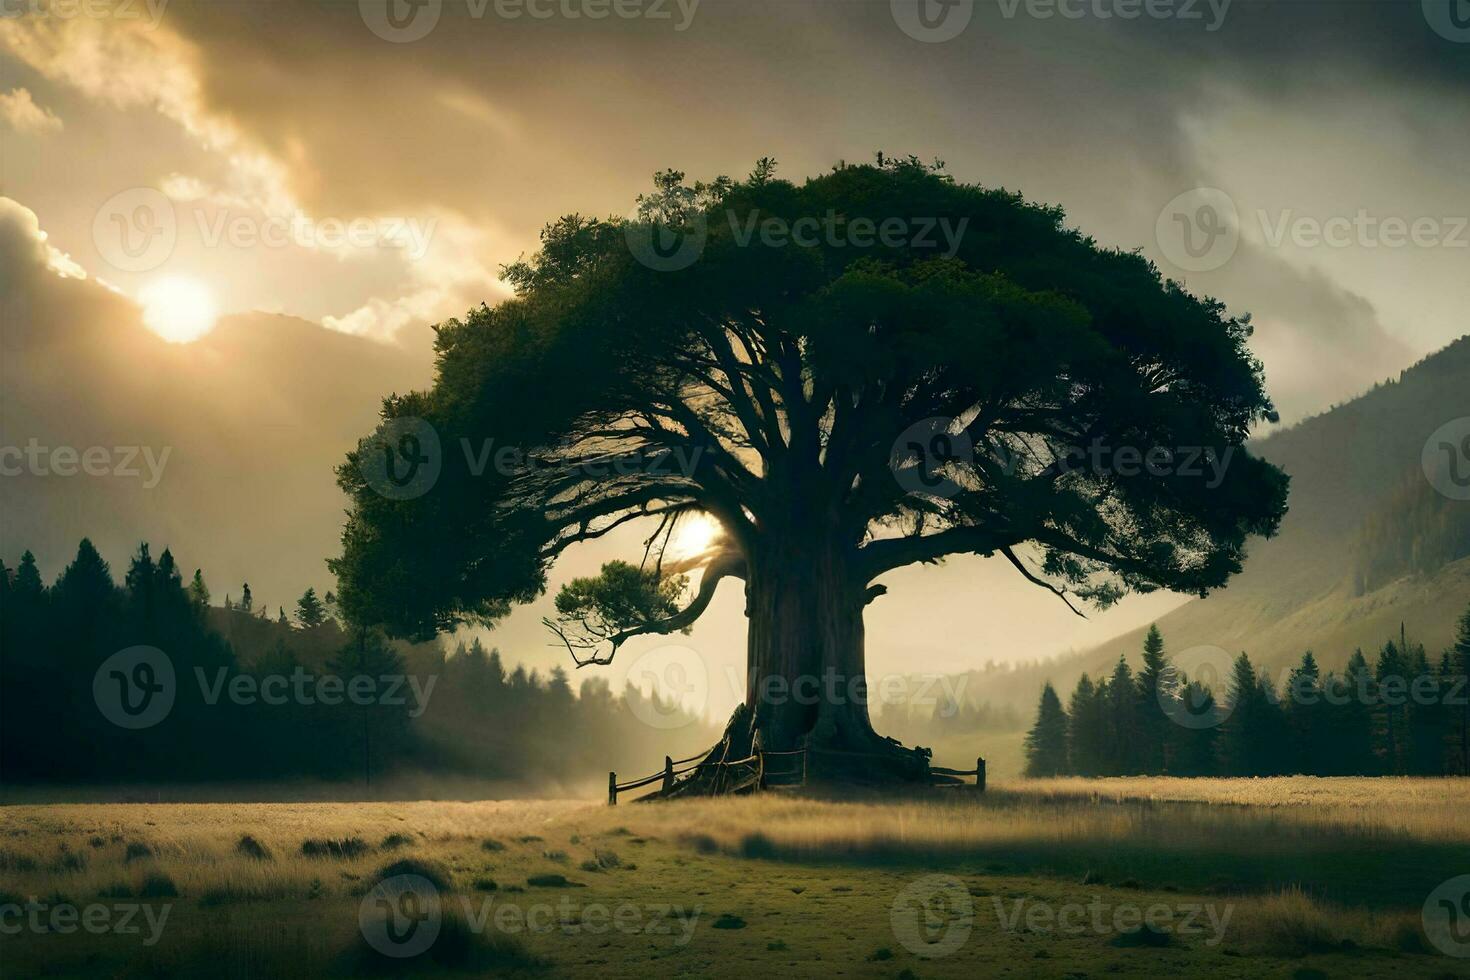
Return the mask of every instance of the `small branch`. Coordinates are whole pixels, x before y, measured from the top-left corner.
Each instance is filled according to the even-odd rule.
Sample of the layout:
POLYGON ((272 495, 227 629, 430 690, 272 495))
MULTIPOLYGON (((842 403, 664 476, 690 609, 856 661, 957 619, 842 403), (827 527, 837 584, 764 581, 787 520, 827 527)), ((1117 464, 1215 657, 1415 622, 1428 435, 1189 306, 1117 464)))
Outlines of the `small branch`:
POLYGON ((1086 619, 1085 614, 1072 605, 1065 592, 1031 573, 1009 546, 1003 546, 999 550, 1018 570, 1029 582, 1044 588, 1051 592, 1063 601, 1073 613, 1082 618, 1086 619))

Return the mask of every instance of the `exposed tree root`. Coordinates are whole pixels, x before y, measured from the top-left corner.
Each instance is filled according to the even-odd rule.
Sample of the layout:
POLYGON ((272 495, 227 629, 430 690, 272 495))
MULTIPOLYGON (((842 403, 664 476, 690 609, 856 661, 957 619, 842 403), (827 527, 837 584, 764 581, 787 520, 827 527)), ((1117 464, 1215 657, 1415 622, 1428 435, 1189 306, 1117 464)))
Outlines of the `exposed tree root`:
POLYGON ((878 735, 858 715, 823 715, 795 747, 767 750, 762 758, 758 753, 760 733, 750 709, 743 704, 734 710, 720 741, 674 781, 670 788, 653 793, 643 799, 664 799, 749 793, 761 788, 789 785, 869 787, 873 788, 954 784, 959 779, 930 771, 930 749, 909 748, 892 739, 878 735))

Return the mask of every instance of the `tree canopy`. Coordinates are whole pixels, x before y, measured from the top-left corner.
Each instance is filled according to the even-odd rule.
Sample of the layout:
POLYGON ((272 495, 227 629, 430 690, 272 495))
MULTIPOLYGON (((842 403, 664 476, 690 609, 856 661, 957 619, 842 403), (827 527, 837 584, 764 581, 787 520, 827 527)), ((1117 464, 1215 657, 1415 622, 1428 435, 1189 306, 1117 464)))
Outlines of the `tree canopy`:
POLYGON ((956 182, 937 165, 880 158, 876 165, 844 166, 800 184, 777 179, 767 159, 745 180, 687 184, 682 173, 665 171, 630 219, 569 215, 545 227, 538 253, 504 268, 516 296, 437 326, 434 388, 386 399, 383 424, 338 470, 353 503, 336 570, 344 612, 416 636, 500 616, 544 591, 549 567, 567 548, 644 517, 659 520, 640 574, 612 567, 623 588, 580 581, 558 602, 561 627, 595 615, 599 632, 573 648, 688 627, 722 580, 811 544, 844 569, 843 584, 874 598, 877 578, 898 567, 957 554, 1002 555, 1034 584, 1102 606, 1129 592, 1163 588, 1203 595, 1239 570, 1247 536, 1273 534, 1285 508, 1287 477, 1241 448, 1254 424, 1273 416, 1259 362, 1248 352, 1249 321, 1165 278, 1141 253, 1105 248, 1066 224, 1062 209, 1028 202, 1017 193, 956 182), (440 469, 430 489, 411 497, 382 493, 370 476, 374 458, 407 426, 427 425, 437 441, 440 469), (718 519, 724 535, 695 560, 661 562, 676 521, 698 512, 718 519), (696 593, 674 610, 664 578, 701 570, 696 593), (686 264, 649 260, 648 241, 696 252, 686 264))

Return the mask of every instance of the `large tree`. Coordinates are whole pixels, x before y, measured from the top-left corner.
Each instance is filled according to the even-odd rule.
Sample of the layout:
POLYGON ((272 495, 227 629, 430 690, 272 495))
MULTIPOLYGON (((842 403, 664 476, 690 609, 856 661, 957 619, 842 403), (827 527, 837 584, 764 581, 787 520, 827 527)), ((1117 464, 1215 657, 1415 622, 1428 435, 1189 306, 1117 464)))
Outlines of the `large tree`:
POLYGON ((865 611, 892 570, 957 554, 996 556, 1065 601, 1105 605, 1125 594, 1163 588, 1203 595, 1239 570, 1248 534, 1271 535, 1285 509, 1286 477, 1241 448, 1254 424, 1273 415, 1259 364, 1248 351, 1249 321, 1163 277, 1142 254, 1108 249, 1065 225, 1061 209, 1028 203, 1015 193, 954 182, 937 166, 879 158, 877 165, 845 166, 800 184, 779 180, 767 159, 745 180, 690 184, 666 171, 630 220, 567 216, 545 228, 539 252, 504 269, 516 297, 437 327, 437 378, 432 390, 388 398, 382 425, 338 471, 353 504, 336 570, 344 612, 414 636, 497 617, 544 591, 548 568, 567 548, 643 518, 654 532, 640 564, 617 563, 558 597, 556 627, 579 664, 608 662, 626 639, 688 628, 727 578, 743 581, 748 619, 747 696, 717 753, 803 745, 887 755, 867 772, 923 777, 927 759, 873 733, 862 689, 865 611), (695 559, 663 560, 673 528, 700 515, 718 520, 723 534, 695 559), (819 702, 779 695, 799 678, 821 678, 819 702), (420 463, 438 475, 406 493, 380 477, 415 474, 420 463))

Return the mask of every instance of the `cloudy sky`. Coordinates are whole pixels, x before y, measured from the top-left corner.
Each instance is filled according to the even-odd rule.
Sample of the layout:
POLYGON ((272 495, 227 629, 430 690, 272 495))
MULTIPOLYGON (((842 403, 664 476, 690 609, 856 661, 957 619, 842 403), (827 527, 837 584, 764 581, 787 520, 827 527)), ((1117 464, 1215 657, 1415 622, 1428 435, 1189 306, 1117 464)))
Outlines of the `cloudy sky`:
MULTIPOLYGON (((625 214, 655 169, 741 176, 767 154, 793 179, 883 151, 943 159, 956 177, 1066 207, 1070 221, 1106 244, 1141 249, 1167 272, 1253 316, 1270 389, 1286 422, 1329 408, 1465 333, 1469 305, 1470 11, 1464 1, 1130 0, 339 0, 319 3, 0 0, 0 289, 4 289, 3 442, 177 444, 160 492, 78 489, 55 476, 5 477, 0 552, 12 565, 18 548, 100 536, 120 563, 131 538, 162 537, 227 582, 253 575, 272 602, 329 582, 319 559, 332 551, 343 505, 330 466, 371 422, 377 396, 429 381, 428 324, 508 295, 496 269, 534 247, 540 226, 561 213, 625 214), (302 432, 299 408, 311 405, 320 431, 302 432), (250 468, 246 455, 272 453, 278 465, 250 468)), ((1085 645, 1155 614, 1171 600, 1157 596, 1085 622, 979 561, 906 572, 871 614, 875 668, 959 667, 1085 645), (951 620, 963 627, 964 643, 934 651, 905 624, 951 620)), ((738 664, 739 603, 726 595, 689 641, 738 664)), ((496 641, 512 652, 552 663, 532 611, 516 617, 496 641)), ((606 555, 588 552, 570 567, 589 567, 606 555)))

